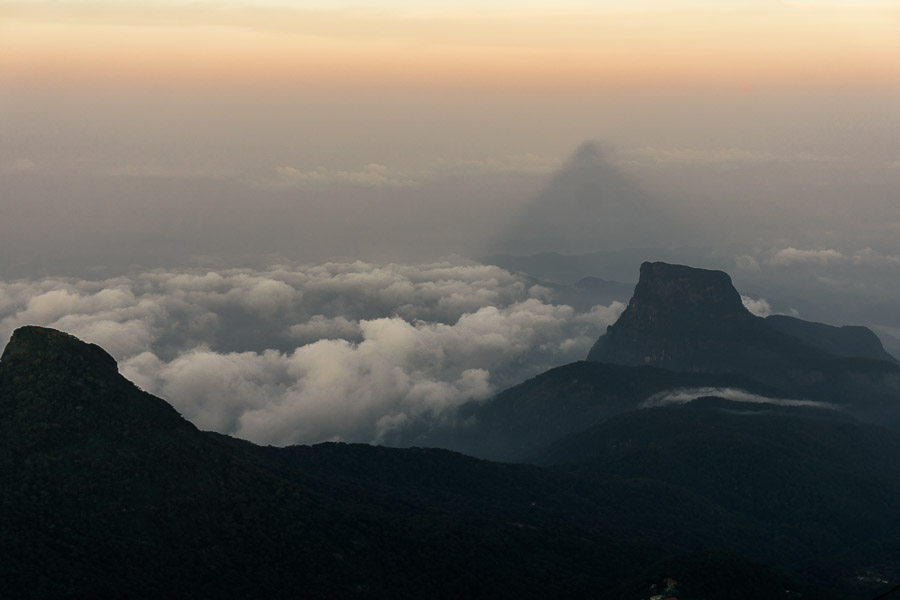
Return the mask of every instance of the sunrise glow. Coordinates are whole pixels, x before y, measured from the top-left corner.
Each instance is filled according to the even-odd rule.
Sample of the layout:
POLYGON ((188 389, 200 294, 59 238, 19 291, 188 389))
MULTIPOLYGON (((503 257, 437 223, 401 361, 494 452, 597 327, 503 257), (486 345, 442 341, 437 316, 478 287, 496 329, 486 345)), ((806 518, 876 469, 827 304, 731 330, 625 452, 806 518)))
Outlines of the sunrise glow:
POLYGON ((320 8, 289 4, 278 6, 233 3, 155 4, 137 2, 1 3, 0 80, 8 85, 58 82, 269 85, 436 86, 455 84, 580 88, 627 86, 732 85, 835 85, 892 86, 900 75, 899 9, 875 2, 723 3, 645 1, 634 3, 601 3, 594 8, 582 5, 526 6, 519 12, 478 11, 438 6, 424 12, 399 4, 385 8, 320 8))

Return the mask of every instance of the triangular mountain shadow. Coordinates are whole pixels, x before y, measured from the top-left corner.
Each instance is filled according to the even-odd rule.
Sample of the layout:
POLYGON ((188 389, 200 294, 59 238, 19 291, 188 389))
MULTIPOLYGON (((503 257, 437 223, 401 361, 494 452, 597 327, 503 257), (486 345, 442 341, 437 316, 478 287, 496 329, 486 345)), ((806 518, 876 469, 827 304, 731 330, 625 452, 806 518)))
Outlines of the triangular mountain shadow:
POLYGON ((492 251, 525 254, 541 252, 578 253, 610 248, 666 244, 668 240, 674 239, 673 230, 684 229, 676 225, 677 216, 644 191, 610 161, 608 152, 595 142, 585 142, 576 151, 547 186, 526 209, 511 218, 509 226, 500 235, 492 251))

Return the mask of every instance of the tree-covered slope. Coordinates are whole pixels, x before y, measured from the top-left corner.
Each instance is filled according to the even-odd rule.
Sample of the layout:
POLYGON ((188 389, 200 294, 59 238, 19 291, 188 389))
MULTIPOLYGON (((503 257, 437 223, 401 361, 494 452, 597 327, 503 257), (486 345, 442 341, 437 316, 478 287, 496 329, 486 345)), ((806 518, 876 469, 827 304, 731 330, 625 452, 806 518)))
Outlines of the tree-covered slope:
POLYGON ((900 440, 893 431, 857 421, 841 411, 732 402, 715 398, 705 398, 683 405, 650 408, 620 415, 558 443, 534 458, 536 463, 555 466, 569 472, 614 474, 663 482, 686 489, 746 518, 756 520, 808 541, 815 540, 815 552, 796 558, 795 567, 812 576, 840 575, 847 584, 864 572, 881 569, 883 577, 898 577, 897 569, 882 567, 900 561, 900 440))
MULTIPOLYGON (((900 576, 891 566, 898 561, 899 445, 883 431, 834 413, 738 408, 712 400, 688 406, 629 411, 561 441, 540 458, 554 468, 489 462, 445 450, 342 444, 272 448, 198 430, 163 401, 141 391, 116 373, 115 363, 103 350, 51 329, 25 328, 16 331, 0 363, 0 597, 21 598, 285 598, 645 598, 674 577, 680 598, 866 598, 885 588, 884 580, 900 576)), ((629 398, 693 379, 656 369, 595 371, 596 365, 575 365, 565 376, 594 374, 593 387, 616 389, 629 398)))
POLYGON ((781 391, 739 375, 676 372, 648 366, 628 366, 582 361, 551 369, 527 381, 508 389, 485 401, 470 403, 460 408, 453 424, 423 432, 420 436, 395 440, 400 445, 416 444, 442 447, 493 460, 520 461, 529 459, 540 449, 567 436, 597 424, 612 416, 636 409, 651 396, 669 390, 689 388, 739 388, 763 395, 779 396, 781 391))
MULTIPOLYGON (((312 447, 268 448, 197 430, 161 400, 144 393, 118 375, 113 360, 100 349, 53 330, 26 328, 16 331, 0 363, 0 596, 14 598, 247 598, 462 598, 628 598, 661 564, 695 552, 727 556, 728 564, 745 566, 782 535, 677 485, 605 474, 577 475, 522 465, 497 464, 441 450, 381 448, 361 445, 327 444, 312 447)), ((772 565, 761 567, 770 580, 793 589, 798 583, 772 565)), ((670 575, 700 584, 705 576, 696 570, 672 566, 670 575)), ((792 538, 785 557, 803 550, 804 539, 792 538)))

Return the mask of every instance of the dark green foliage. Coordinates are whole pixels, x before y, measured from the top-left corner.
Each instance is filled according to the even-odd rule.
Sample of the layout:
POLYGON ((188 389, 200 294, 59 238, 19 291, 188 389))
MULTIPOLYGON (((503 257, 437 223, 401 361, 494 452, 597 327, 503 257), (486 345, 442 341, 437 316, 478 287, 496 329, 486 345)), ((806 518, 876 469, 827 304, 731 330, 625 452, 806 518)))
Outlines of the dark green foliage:
POLYGON ((644 599, 657 595, 685 600, 704 598, 726 598, 730 600, 757 600, 766 599, 797 600, 807 598, 836 598, 840 595, 797 583, 783 573, 764 564, 741 557, 717 552, 708 552, 668 558, 647 568, 645 577, 629 584, 625 593, 627 597, 644 599))
POLYGON ((456 426, 429 431, 416 439, 395 440, 395 445, 419 444, 443 447, 494 460, 527 460, 538 450, 573 433, 581 431, 614 415, 635 409, 651 395, 674 388, 711 387, 737 387, 763 395, 779 396, 780 391, 738 375, 691 373, 680 373, 652 367, 636 367, 590 362, 577 362, 553 369, 511 388, 484 402, 474 402, 460 409, 456 426))
POLYGON ((571 465, 576 468, 646 477, 688 487, 732 509, 783 522, 845 527, 866 539, 900 526, 900 520, 884 517, 900 511, 900 438, 887 430, 824 411, 776 409, 771 406, 754 407, 711 399, 681 406, 649 409, 621 415, 585 432, 571 437, 544 455, 541 462, 571 465))
MULTIPOLYGON (((109 355, 58 332, 29 328, 17 331, 0 364, 0 481, 0 596, 21 598, 188 597, 247 598, 309 597, 440 598, 477 597, 523 598, 600 596, 639 565, 660 558, 671 542, 656 543, 657 532, 668 527, 660 518, 646 518, 638 507, 648 508, 647 484, 604 479, 584 479, 525 466, 495 464, 444 451, 327 444, 311 448, 265 449, 215 434, 199 432, 161 400, 145 394, 119 376, 109 355), (629 518, 619 514, 622 503, 634 509, 629 518)), ((719 514, 715 507, 696 508, 693 496, 684 496, 678 504, 700 530, 705 513, 719 514)))
MULTIPOLYGON (((485 461, 438 449, 394 449, 364 445, 324 444, 312 447, 270 448, 195 429, 163 401, 146 394, 119 376, 111 358, 98 348, 51 330, 26 328, 16 332, 0 364, 0 598, 638 598, 648 581, 673 576, 698 600, 720 598, 736 586, 750 591, 728 597, 747 598, 781 586, 811 586, 808 598, 865 598, 897 557, 888 536, 839 558, 845 569, 836 571, 834 555, 820 557, 819 545, 846 534, 837 526, 783 522, 667 476, 612 469, 578 473, 485 461), (875 582, 862 586, 855 574, 864 567, 875 582), (819 583, 840 590, 830 596, 819 583)), ((668 376, 649 370, 646 385, 668 376)), ((884 497, 883 507, 892 509, 894 500, 884 497)), ((856 458, 864 461, 869 450, 861 449, 856 458)))
POLYGON ((859 422, 837 411, 739 404, 709 397, 686 405, 642 410, 620 415, 554 446, 536 460, 543 464, 555 464, 571 472, 617 474, 663 482, 689 490, 730 511, 780 531, 787 538, 799 541, 800 554, 794 554, 784 546, 772 549, 768 555, 819 577, 845 570, 849 566, 900 559, 900 471, 900 438, 889 430, 859 422))

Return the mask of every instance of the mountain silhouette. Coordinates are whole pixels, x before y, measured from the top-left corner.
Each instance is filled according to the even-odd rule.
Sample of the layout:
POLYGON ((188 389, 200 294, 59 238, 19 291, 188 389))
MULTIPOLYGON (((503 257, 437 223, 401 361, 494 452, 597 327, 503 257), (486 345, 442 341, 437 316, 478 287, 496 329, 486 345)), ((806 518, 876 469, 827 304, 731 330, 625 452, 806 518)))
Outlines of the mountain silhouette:
POLYGON ((723 272, 657 262, 645 262, 640 269, 640 278, 627 308, 597 341, 587 356, 587 360, 622 365, 648 365, 681 372, 727 373, 744 375, 789 394, 855 406, 866 410, 896 409, 900 398, 900 366, 883 348, 874 333, 863 327, 846 329, 780 317, 765 319, 753 315, 746 310, 728 275, 723 272))
POLYGON ((544 448, 619 414, 641 409, 656 395, 687 390, 716 390, 723 395, 735 390, 764 399, 829 403, 868 421, 896 422, 900 413, 900 368, 871 331, 864 327, 834 327, 787 317, 760 318, 748 312, 725 272, 657 262, 644 264, 629 306, 593 347, 586 360, 552 369, 483 401, 471 402, 458 409, 454 424, 418 431, 402 431, 388 441, 393 445, 434 445, 493 460, 528 461, 544 448))
MULTIPOLYGON (((3 598, 295 598, 537 598, 620 597, 627 589, 642 588, 648 566, 672 560, 668 573, 701 584, 704 576, 679 558, 699 548, 745 574, 746 590, 782 585, 789 579, 759 561, 776 536, 692 493, 666 484, 593 474, 587 477, 529 466, 492 463, 440 449, 398 449, 347 444, 267 448, 194 428, 164 401, 143 392, 118 374, 114 360, 103 350, 59 331, 27 326, 15 332, 0 359, 0 594, 3 598), (674 521, 681 533, 679 542, 659 543, 658 533, 674 521), (655 498, 667 497, 663 512, 655 498)), ((793 589, 817 590, 798 578, 790 582, 793 589)))
POLYGON ((436 448, 395 448, 333 443, 283 448, 264 447, 195 428, 164 401, 138 389, 117 373, 115 361, 102 349, 55 330, 29 326, 15 331, 0 360, 0 555, 0 596, 14 598, 247 598, 424 598, 630 598, 648 596, 660 580, 676 579, 680 596, 696 598, 867 598, 883 588, 900 556, 897 546, 900 448, 887 430, 857 422, 850 415, 811 409, 748 408, 713 398, 682 406, 637 410, 633 400, 675 386, 740 384, 764 394, 765 386, 733 374, 680 373, 657 368, 582 362, 556 369, 497 396, 494 417, 473 410, 471 415, 497 427, 515 410, 524 416, 511 426, 519 441, 537 434, 538 422, 556 433, 532 442, 532 461, 552 467, 496 463, 436 448))
MULTIPOLYGON (((809 572, 821 571, 828 564, 839 564, 845 555, 879 562, 888 556, 900 556, 900 547, 894 542, 900 534, 900 521, 894 517, 900 509, 900 442, 895 432, 870 424, 863 424, 839 411, 730 402, 716 398, 703 398, 687 404, 626 412, 570 437, 534 457, 536 462, 573 472, 615 474, 630 478, 645 478, 685 488, 737 514, 790 529, 829 530, 814 553, 801 558, 795 568, 809 572)), ((781 546, 772 548, 773 557, 786 549, 781 546)))
POLYGON ((618 414, 636 410, 649 398, 667 390, 697 388, 737 388, 766 396, 778 397, 780 391, 739 375, 677 372, 650 366, 631 366, 581 361, 552 369, 504 391, 485 401, 466 404, 459 409, 456 420, 464 425, 434 428, 415 437, 399 437, 391 441, 392 445, 414 445, 437 446, 492 460, 511 461, 529 461, 546 447, 618 414))

